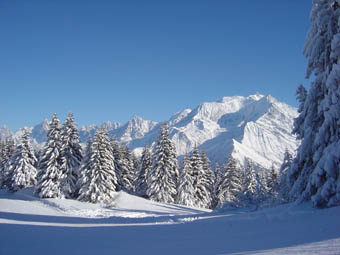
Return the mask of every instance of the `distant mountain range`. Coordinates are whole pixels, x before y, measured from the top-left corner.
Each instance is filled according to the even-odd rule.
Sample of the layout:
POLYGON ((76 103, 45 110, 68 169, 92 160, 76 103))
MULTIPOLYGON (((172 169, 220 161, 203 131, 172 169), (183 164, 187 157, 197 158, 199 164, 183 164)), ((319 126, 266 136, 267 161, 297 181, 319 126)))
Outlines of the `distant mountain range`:
MULTIPOLYGON (((192 151, 195 145, 200 149, 204 149, 212 163, 225 163, 230 153, 243 165, 249 159, 266 168, 270 168, 273 164, 278 167, 281 163, 286 149, 294 154, 298 142, 292 134, 293 120, 297 115, 297 110, 293 107, 281 102, 270 96, 257 94, 246 97, 238 96, 226 97, 214 102, 206 102, 201 104, 194 109, 186 109, 173 115, 168 121, 171 139, 176 146, 177 154, 181 156, 192 151)), ((128 145, 137 155, 141 154, 142 148, 146 145, 151 146, 157 137, 161 123, 143 119, 134 115, 127 123, 107 122, 101 125, 106 126, 110 136, 115 136, 119 141, 128 145)), ((24 129, 30 131, 34 146, 40 146, 46 139, 49 121, 45 120, 34 127, 26 127, 13 133, 4 125, 0 130, 0 138, 11 136, 19 138, 24 129)), ((79 128, 80 140, 85 143, 89 136, 93 136, 97 126, 91 125, 79 128)))

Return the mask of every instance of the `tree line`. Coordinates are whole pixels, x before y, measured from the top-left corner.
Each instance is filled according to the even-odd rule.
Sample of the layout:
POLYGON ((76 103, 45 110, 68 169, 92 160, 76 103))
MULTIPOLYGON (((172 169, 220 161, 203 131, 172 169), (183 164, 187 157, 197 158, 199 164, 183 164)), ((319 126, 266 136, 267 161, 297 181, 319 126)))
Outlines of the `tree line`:
POLYGON ((169 138, 169 131, 166 124, 162 125, 152 150, 149 146, 144 148, 140 159, 130 152, 127 146, 119 143, 115 137, 109 137, 107 131, 104 127, 98 128, 93 138, 88 139, 86 146, 81 147, 77 126, 71 112, 61 126, 57 115, 53 114, 48 130, 46 143, 40 152, 35 152, 31 144, 28 131, 24 131, 22 136, 16 144, 11 138, 0 143, 0 182, 1 188, 7 188, 14 192, 24 188, 34 186, 35 192, 40 198, 70 198, 95 203, 113 204, 117 192, 122 190, 158 202, 173 203, 202 208, 214 208, 228 205, 235 206, 261 205, 274 202, 279 196, 279 175, 273 166, 271 170, 255 171, 255 164, 249 160, 244 169, 240 167, 236 160, 230 154, 227 163, 221 166, 217 165, 212 170, 210 162, 204 150, 200 151, 195 147, 191 153, 184 156, 181 165, 178 160, 175 147, 169 138))

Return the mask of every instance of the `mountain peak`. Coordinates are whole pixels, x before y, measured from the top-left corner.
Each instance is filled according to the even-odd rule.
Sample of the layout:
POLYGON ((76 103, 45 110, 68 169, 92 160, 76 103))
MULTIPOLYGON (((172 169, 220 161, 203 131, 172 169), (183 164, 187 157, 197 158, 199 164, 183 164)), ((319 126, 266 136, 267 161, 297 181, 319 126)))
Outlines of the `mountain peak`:
MULTIPOLYGON (((293 120, 297 115, 297 110, 293 107, 279 101, 270 95, 264 95, 257 93, 246 97, 240 96, 223 97, 216 101, 202 103, 192 110, 186 109, 172 115, 167 123, 170 130, 170 138, 175 146, 178 155, 181 156, 192 151, 195 145, 205 150, 212 164, 217 163, 224 164, 231 152, 243 165, 249 158, 257 164, 270 168, 273 163, 277 166, 281 163, 286 148, 293 154, 298 143, 292 134, 293 120)), ((108 121, 104 124, 107 128, 110 136, 115 136, 118 141, 129 145, 130 149, 139 152, 146 145, 150 146, 156 139, 161 124, 150 120, 146 120, 134 114, 129 121, 124 124, 108 121)), ((42 144, 46 139, 49 121, 45 120, 32 128, 31 137, 36 143, 42 144)), ((79 128, 79 135, 82 142, 86 142, 89 137, 93 136, 97 126, 92 125, 79 128)), ((0 136, 11 134, 8 128, 4 126, 0 131, 0 136)))

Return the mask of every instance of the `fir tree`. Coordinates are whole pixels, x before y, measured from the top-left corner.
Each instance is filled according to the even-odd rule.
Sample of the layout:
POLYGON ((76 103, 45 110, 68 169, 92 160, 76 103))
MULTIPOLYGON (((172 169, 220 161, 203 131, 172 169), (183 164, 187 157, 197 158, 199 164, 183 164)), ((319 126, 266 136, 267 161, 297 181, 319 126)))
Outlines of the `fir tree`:
POLYGON ((90 177, 89 173, 89 169, 86 168, 86 167, 89 162, 91 158, 92 153, 92 149, 93 137, 91 136, 89 136, 87 140, 85 149, 83 155, 83 159, 80 166, 78 177, 76 185, 77 189, 76 190, 76 197, 79 198, 80 194, 80 189, 83 183, 88 182, 90 177))
POLYGON ((215 177, 214 178, 215 180, 214 185, 214 189, 212 197, 212 208, 216 208, 218 205, 219 201, 217 196, 218 192, 218 188, 221 182, 222 178, 222 173, 218 163, 215 164, 215 169, 214 173, 215 177))
POLYGON ((12 173, 11 183, 11 187, 10 187, 12 191, 16 191, 26 187, 34 186, 36 183, 36 179, 37 171, 35 167, 36 159, 34 151, 30 143, 30 140, 27 131, 24 131, 19 144, 18 144, 14 153, 9 162, 9 168, 12 173))
POLYGON ((42 198, 64 198, 64 194, 62 191, 61 184, 64 177, 63 172, 60 165, 61 141, 60 136, 60 123, 55 112, 52 117, 47 136, 47 141, 43 150, 40 161, 38 165, 38 183, 35 192, 42 198))
POLYGON ((15 143, 13 139, 11 138, 7 138, 4 143, 3 146, 2 156, 0 164, 0 188, 10 188, 11 186, 12 175, 13 173, 9 167, 9 162, 14 153, 15 149, 15 143))
POLYGON ((339 125, 340 113, 339 76, 340 64, 338 60, 340 55, 340 35, 339 24, 340 11, 338 3, 334 0, 314 0, 310 17, 312 24, 307 36, 304 53, 308 60, 307 73, 307 79, 314 73, 314 80, 311 84, 310 89, 304 102, 294 129, 298 136, 302 140, 296 156, 289 171, 289 181, 291 186, 290 195, 290 199, 300 202, 311 199, 314 206, 319 207, 340 205, 340 180, 339 169, 340 155, 338 152, 338 147, 340 136, 339 125))
POLYGON ((117 140, 115 136, 113 136, 110 141, 111 148, 112 150, 112 154, 114 159, 115 173, 116 171, 117 181, 118 183, 117 190, 121 190, 125 187, 121 178, 122 174, 122 160, 123 162, 121 147, 117 140))
POLYGON ((114 165, 114 161, 111 144, 107 135, 107 132, 103 127, 96 132, 92 143, 90 155, 84 159, 86 159, 82 167, 81 173, 81 177, 79 180, 79 184, 80 188, 78 200, 88 202, 97 203, 112 204, 117 190, 118 183, 114 165))
POLYGON ((244 180, 243 185, 243 197, 244 195, 243 201, 244 199, 247 204, 252 204, 256 203, 258 189, 257 185, 258 186, 255 173, 254 166, 253 162, 250 160, 248 160, 245 170, 244 180))
POLYGON ((242 188, 242 183, 240 173, 240 169, 238 168, 236 160, 230 155, 227 163, 224 167, 223 175, 218 187, 217 192, 218 203, 221 207, 224 202, 228 203, 233 202, 237 202, 239 193, 241 192, 242 188))
POLYGON ((79 139, 78 130, 72 113, 69 113, 62 127, 61 132, 61 149, 60 160, 61 164, 60 166, 63 172, 64 177, 61 183, 61 188, 63 193, 66 198, 73 198, 76 194, 77 187, 76 185, 78 177, 80 165, 83 157, 79 139))
POLYGON ((174 203, 176 198, 177 192, 176 188, 178 175, 176 153, 173 145, 169 139, 169 134, 167 124, 162 124, 156 143, 155 151, 153 155, 153 163, 152 168, 147 177, 148 188, 147 189, 147 196, 152 200, 159 202, 174 203))
POLYGON ((195 207, 197 203, 196 192, 194 185, 194 178, 192 172, 191 160, 189 159, 187 155, 185 155, 183 160, 182 169, 179 178, 178 192, 177 199, 177 203, 180 204, 195 207))
POLYGON ((121 146, 120 153, 121 153, 120 160, 119 164, 121 177, 120 178, 122 182, 123 188, 125 191, 134 193, 135 189, 135 185, 134 187, 135 179, 135 171, 132 156, 127 146, 121 146))
POLYGON ((267 185, 269 193, 273 200, 275 200, 277 197, 278 190, 279 188, 278 175, 276 170, 273 164, 270 170, 269 175, 267 179, 267 185))
POLYGON ((140 168, 136 184, 136 193, 140 196, 147 198, 148 198, 146 194, 147 188, 148 188, 147 177, 151 169, 152 165, 151 152, 149 147, 144 147, 142 154, 140 168))
POLYGON ((208 208, 212 208, 212 204, 214 189, 215 181, 215 176, 211 169, 210 165, 210 161, 206 154, 205 150, 202 150, 201 155, 203 170, 203 175, 201 179, 201 185, 204 185, 206 189, 208 192, 208 196, 209 196, 208 200, 206 207, 208 208))
POLYGON ((289 200, 289 193, 290 187, 288 177, 288 170, 290 169, 292 162, 292 156, 286 148, 285 152, 283 162, 280 168, 279 175, 279 188, 278 201, 282 203, 287 203, 289 200))

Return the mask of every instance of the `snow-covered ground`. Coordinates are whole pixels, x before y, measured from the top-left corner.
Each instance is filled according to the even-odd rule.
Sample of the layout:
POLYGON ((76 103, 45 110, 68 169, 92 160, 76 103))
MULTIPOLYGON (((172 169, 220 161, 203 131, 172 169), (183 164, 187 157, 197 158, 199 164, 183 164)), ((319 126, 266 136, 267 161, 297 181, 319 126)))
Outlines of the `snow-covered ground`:
POLYGON ((233 210, 221 212, 213 212, 182 206, 157 203, 129 195, 123 192, 117 193, 115 207, 113 208, 70 200, 46 199, 38 199, 32 195, 32 189, 28 189, 12 194, 0 190, 0 255, 21 254, 161 254, 263 254, 269 255, 282 254, 326 254, 333 255, 340 254, 340 207, 320 210, 312 209, 309 204, 297 206, 285 205, 254 212, 243 210, 233 210))

